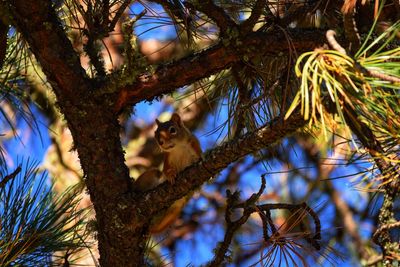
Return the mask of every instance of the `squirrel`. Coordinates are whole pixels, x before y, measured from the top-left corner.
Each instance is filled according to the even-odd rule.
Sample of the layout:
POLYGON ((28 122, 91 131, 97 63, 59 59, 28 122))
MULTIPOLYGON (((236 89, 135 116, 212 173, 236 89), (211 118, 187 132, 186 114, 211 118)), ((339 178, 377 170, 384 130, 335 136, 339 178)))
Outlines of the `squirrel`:
POLYGON ((150 168, 152 169, 147 170, 136 179, 134 183, 134 190, 140 192, 145 192, 155 188, 156 187, 161 183, 163 179, 163 175, 161 171, 155 168, 150 168))
MULTIPOLYGON (((143 192, 153 189, 165 180, 173 184, 175 183, 175 178, 177 174, 188 166, 197 161, 201 158, 202 151, 198 140, 184 124, 180 117, 177 113, 173 113, 170 120, 165 122, 161 122, 156 118, 157 128, 155 132, 155 138, 159 146, 164 153, 164 164, 162 172, 155 168, 151 168, 138 177, 134 183, 135 190, 143 192)), ((188 195, 174 202, 166 212, 161 214, 154 221, 150 230, 153 234, 161 232, 176 220, 188 200, 190 199, 191 195, 188 195)))
POLYGON ((186 127, 180 117, 177 113, 173 113, 170 120, 162 123, 157 118, 156 120, 157 128, 155 132, 155 138, 159 146, 164 153, 164 166, 162 172, 155 168, 151 168, 138 177, 134 183, 135 189, 141 192, 147 191, 153 189, 161 183, 165 179, 174 185, 176 175, 188 166, 197 161, 201 158, 202 151, 198 139, 186 127))
POLYGON ((169 121, 162 123, 156 118, 156 122, 158 127, 154 134, 157 142, 164 154, 164 162, 163 173, 168 181, 172 184, 174 184, 176 175, 188 166, 197 161, 201 158, 202 151, 198 140, 185 126, 180 117, 177 113, 173 113, 171 118, 169 121))

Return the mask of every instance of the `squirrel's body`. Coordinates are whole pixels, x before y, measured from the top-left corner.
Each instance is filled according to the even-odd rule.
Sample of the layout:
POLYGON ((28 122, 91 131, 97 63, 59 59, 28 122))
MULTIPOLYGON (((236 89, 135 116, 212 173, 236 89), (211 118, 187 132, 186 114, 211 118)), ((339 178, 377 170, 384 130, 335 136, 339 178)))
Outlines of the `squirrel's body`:
MULTIPOLYGON (((147 191, 153 189, 161 183, 165 179, 173 184, 175 180, 176 175, 187 167, 201 158, 201 148, 198 139, 186 128, 178 114, 174 113, 169 121, 161 123, 157 119, 156 122, 158 127, 155 133, 155 138, 162 151, 164 152, 164 164, 162 172, 153 168, 148 170, 138 177, 138 178, 135 182, 135 189, 141 192, 147 191)), ((153 233, 157 233, 161 232, 174 222, 189 199, 192 195, 188 195, 178 200, 165 211, 159 214, 153 221, 150 231, 153 233)))
POLYGON ((163 173, 168 181, 173 184, 177 174, 188 166, 200 159, 202 153, 198 139, 186 128, 178 114, 174 113, 169 121, 162 123, 156 120, 158 127, 155 133, 155 137, 160 147, 164 152, 164 162, 163 173))

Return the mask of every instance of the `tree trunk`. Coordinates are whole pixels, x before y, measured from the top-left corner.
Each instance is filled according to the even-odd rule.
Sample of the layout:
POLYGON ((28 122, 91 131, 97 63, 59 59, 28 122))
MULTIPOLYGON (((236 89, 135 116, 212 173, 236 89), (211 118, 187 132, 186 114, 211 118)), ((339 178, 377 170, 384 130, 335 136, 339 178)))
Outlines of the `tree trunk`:
POLYGON ((147 236, 147 231, 136 219, 134 225, 128 215, 128 204, 124 205, 123 196, 129 194, 131 185, 128 169, 125 164, 119 135, 120 129, 116 115, 106 108, 106 104, 93 103, 89 100, 85 105, 65 107, 64 112, 73 136, 75 148, 77 149, 84 172, 86 182, 96 214, 100 259, 101 266, 144 266, 143 258, 147 236))

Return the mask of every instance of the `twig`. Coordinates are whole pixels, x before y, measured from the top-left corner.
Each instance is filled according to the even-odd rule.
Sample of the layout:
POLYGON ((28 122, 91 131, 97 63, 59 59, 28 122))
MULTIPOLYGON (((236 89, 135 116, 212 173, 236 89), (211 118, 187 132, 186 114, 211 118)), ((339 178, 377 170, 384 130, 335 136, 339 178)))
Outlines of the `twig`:
MULTIPOLYGON (((382 187, 384 194, 384 198, 382 206, 379 212, 378 221, 378 225, 386 225, 394 219, 393 206, 398 192, 400 172, 380 155, 384 155, 385 151, 379 141, 374 134, 366 124, 358 120, 357 117, 356 111, 347 105, 344 105, 344 112, 345 120, 347 121, 350 128, 356 135, 363 145, 367 150, 375 162, 381 173, 385 177, 384 181, 388 181, 382 187)), ((390 255, 393 250, 394 245, 388 232, 384 227, 376 239, 377 244, 381 247, 383 254, 384 260, 392 261, 390 255)))
POLYGON ((225 233, 224 240, 220 242, 216 250, 214 258, 207 266, 211 267, 215 267, 220 266, 224 261, 235 232, 247 221, 250 216, 255 210, 254 208, 256 203, 263 192, 265 190, 266 184, 265 176, 261 176, 262 181, 260 188, 258 192, 254 194, 248 199, 244 202, 240 204, 236 204, 239 198, 239 192, 235 191, 233 194, 227 189, 227 206, 225 214, 225 219, 227 226, 225 233), (231 218, 232 210, 237 208, 242 206, 244 210, 242 215, 238 220, 232 221, 231 218))
POLYGON ((125 48, 124 55, 125 53, 126 64, 128 72, 130 72, 134 71, 135 65, 136 64, 140 64, 140 60, 137 59, 143 58, 139 51, 138 52, 138 47, 133 47, 137 44, 133 43, 136 42, 136 38, 133 34, 133 25, 148 12, 145 8, 144 10, 140 13, 134 18, 127 21, 122 24, 122 30, 124 37, 125 48))
POLYGON ((266 6, 266 1, 264 0, 257 0, 252 10, 251 14, 248 19, 243 22, 240 26, 240 30, 242 33, 246 33, 251 31, 258 21, 259 18, 263 12, 264 8, 265 4, 266 6))
POLYGON ((368 75, 375 78, 393 83, 400 83, 400 78, 386 74, 374 70, 370 70, 361 65, 358 61, 355 61, 355 68, 359 71, 365 75, 368 75))
POLYGON ((51 140, 55 148, 55 151, 58 158, 58 161, 61 165, 63 167, 67 170, 73 172, 76 176, 78 178, 82 177, 82 174, 81 174, 76 170, 67 164, 64 159, 62 149, 61 151, 60 145, 57 141, 56 138, 52 137, 51 136, 51 140))
POLYGON ((345 34, 348 39, 350 42, 350 51, 352 52, 357 51, 360 47, 361 42, 360 39, 360 35, 359 35, 357 26, 355 18, 354 10, 353 10, 348 13, 343 14, 344 23, 344 28, 345 34))
MULTIPOLYGON (((400 83, 400 78, 386 74, 378 72, 379 71, 370 70, 364 67, 356 61, 355 62, 355 68, 359 70, 359 71, 372 77, 373 77, 386 81, 393 83, 400 83)), ((336 32, 332 30, 328 30, 326 33, 326 37, 330 46, 335 50, 341 53, 342 54, 347 55, 347 53, 345 49, 337 42, 335 38, 336 32)))
POLYGON ((371 257, 366 263, 365 265, 368 266, 376 266, 377 264, 378 263, 382 261, 383 260, 383 256, 381 255, 378 255, 371 257))
POLYGON ((285 28, 295 21, 300 21, 306 17, 304 16, 311 16, 310 12, 316 12, 314 11, 318 9, 318 7, 321 2, 322 1, 311 1, 303 2, 302 6, 299 6, 301 2, 298 2, 294 1, 294 2, 290 8, 286 11, 284 16, 283 18, 279 18, 275 16, 277 20, 277 22, 281 27, 285 28))
POLYGON ((106 28, 108 23, 109 23, 110 5, 109 0, 103 0, 102 2, 101 0, 102 18, 102 23, 103 28, 106 28))
POLYGON ((386 224, 382 225, 377 229, 373 235, 373 240, 375 243, 379 243, 378 238, 379 240, 379 236, 383 233, 382 232, 395 228, 399 228, 400 226, 400 221, 398 221, 398 222, 386 224))
MULTIPOLYGON (((265 176, 261 175, 262 181, 259 191, 254 194, 244 202, 236 204, 238 202, 239 194, 236 190, 233 194, 227 189, 227 206, 225 214, 225 219, 227 226, 225 233, 224 240, 218 244, 218 248, 216 250, 214 258, 207 266, 220 266, 225 261, 229 247, 235 233, 248 219, 252 213, 257 212, 261 218, 263 225, 263 234, 265 242, 268 243, 272 240, 268 233, 268 228, 270 228, 274 238, 278 238, 280 234, 276 228, 271 218, 270 211, 274 209, 286 209, 293 212, 294 217, 298 211, 303 211, 307 213, 314 219, 315 231, 314 235, 308 234, 304 234, 304 239, 312 245, 317 250, 321 249, 319 242, 321 238, 321 224, 318 216, 313 209, 310 208, 306 203, 296 204, 277 203, 271 204, 255 205, 261 195, 265 189, 266 183, 265 176), (231 220, 233 209, 243 209, 243 213, 241 217, 235 221, 231 220)), ((301 215, 300 220, 302 229, 304 229, 303 220, 301 215)), ((280 238, 278 242, 283 242, 280 238)))
POLYGON ((345 49, 337 42, 335 38, 336 32, 333 30, 328 30, 326 33, 326 38, 330 46, 335 50, 339 52, 344 55, 347 55, 347 53, 345 49))
POLYGON ((341 11, 343 15, 343 19, 344 31, 347 38, 349 39, 350 43, 350 51, 354 52, 358 50, 360 46, 361 41, 360 40, 360 35, 359 35, 357 26, 355 18, 355 10, 357 1, 355 0, 346 0, 343 5, 341 9, 341 11))
POLYGON ((10 180, 15 178, 20 172, 21 170, 21 166, 19 166, 10 174, 5 176, 0 182, 0 188, 6 187, 5 186, 10 180))
MULTIPOLYGON (((276 203, 272 203, 274 204, 269 204, 257 205, 257 208, 262 211, 269 212, 274 209, 286 209, 293 212, 294 211, 303 210, 306 212, 313 218, 315 227, 315 232, 313 236, 311 237, 306 238, 307 241, 311 243, 314 247, 315 249, 319 250, 320 248, 319 241, 321 238, 321 225, 320 220, 318 216, 314 210, 305 203, 298 204, 276 203)), ((270 223, 271 229, 274 229, 273 223, 270 223)), ((267 241, 269 240, 264 240, 267 241)))
MULTIPOLYGON (((171 13, 169 14, 179 19, 184 23, 186 27, 191 23, 192 19, 189 15, 184 12, 183 12, 184 7, 180 2, 180 1, 173 2, 162 0, 150 0, 150 2, 158 3, 159 4, 163 7, 165 11, 171 13)), ((186 3, 183 4, 186 5, 186 3)))
POLYGON ((88 39, 87 43, 83 45, 83 48, 85 52, 89 57, 91 63, 94 67, 96 71, 98 76, 104 77, 106 74, 104 66, 104 63, 100 54, 100 50, 98 45, 96 44, 97 42, 96 38, 93 38, 90 33, 86 30, 84 30, 84 34, 88 37, 88 39))
POLYGON ((108 28, 109 31, 113 31, 115 27, 116 24, 122 15, 125 10, 129 5, 132 1, 133 0, 125 0, 121 5, 109 25, 108 28))
POLYGON ((237 25, 232 19, 225 11, 221 6, 215 5, 213 1, 211 0, 206 0, 204 1, 199 1, 198 3, 194 3, 184 2, 184 5, 191 9, 196 9, 202 12, 215 22, 216 24, 219 28, 222 35, 226 35, 225 34, 229 28, 233 28, 237 26, 237 25))

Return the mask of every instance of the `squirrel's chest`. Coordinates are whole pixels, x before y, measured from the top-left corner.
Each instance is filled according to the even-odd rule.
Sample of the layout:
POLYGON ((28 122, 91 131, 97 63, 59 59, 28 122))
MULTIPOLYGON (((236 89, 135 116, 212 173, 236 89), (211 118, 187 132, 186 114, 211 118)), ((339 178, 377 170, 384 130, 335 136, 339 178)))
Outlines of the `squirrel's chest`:
POLYGON ((192 147, 184 146, 183 146, 171 151, 168 155, 168 164, 172 167, 178 172, 182 171, 184 169, 188 166, 195 162, 199 159, 199 156, 192 147))

